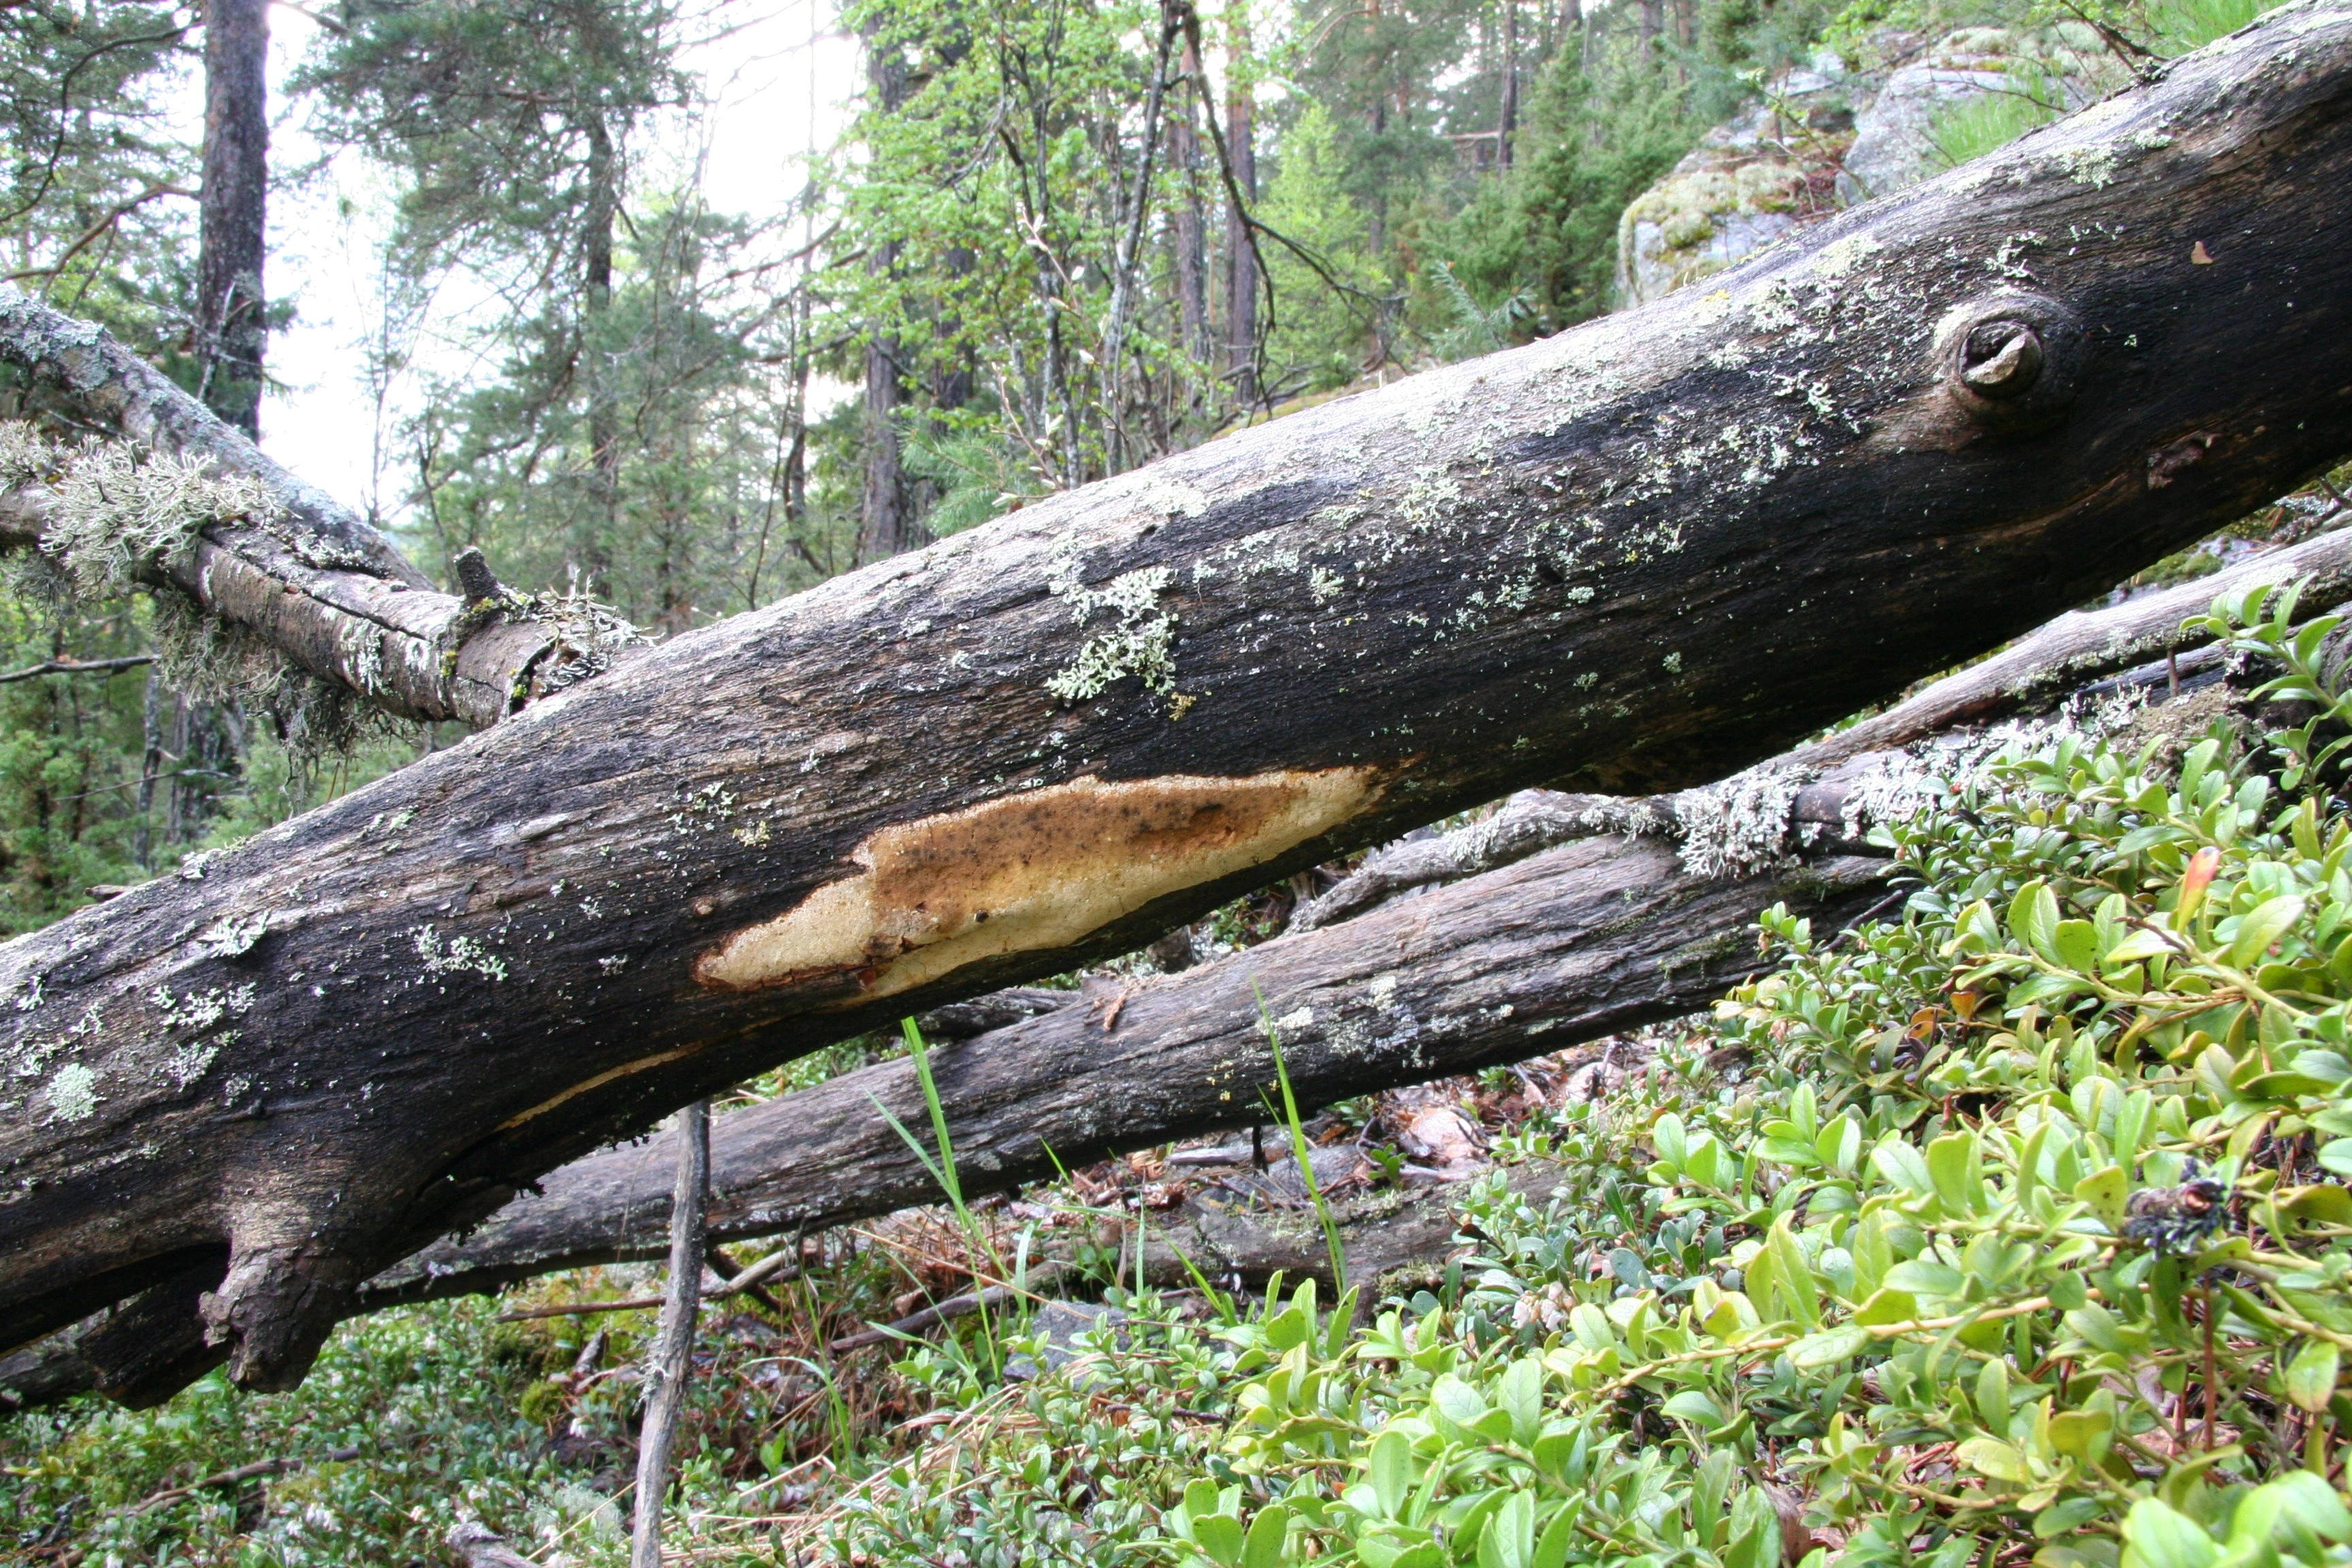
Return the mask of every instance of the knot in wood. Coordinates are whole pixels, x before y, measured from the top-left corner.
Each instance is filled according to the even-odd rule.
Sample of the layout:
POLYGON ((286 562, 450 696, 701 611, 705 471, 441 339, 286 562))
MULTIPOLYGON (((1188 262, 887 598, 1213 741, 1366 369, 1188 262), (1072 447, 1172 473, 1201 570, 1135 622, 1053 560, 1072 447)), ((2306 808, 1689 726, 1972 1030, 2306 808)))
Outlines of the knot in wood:
POLYGON ((1962 379, 1974 392, 1986 398, 2007 399, 2025 394, 2041 375, 2045 358, 2040 339, 2029 323, 2005 319, 1980 323, 1968 333, 1962 348, 1962 379))
POLYGON ((2063 421, 2083 385, 2088 353, 2088 334, 2077 316, 2061 301, 2035 292, 2006 289, 1954 307, 1937 326, 1933 353, 1938 376, 1951 402, 1979 433, 2011 436, 2036 435, 2063 421))

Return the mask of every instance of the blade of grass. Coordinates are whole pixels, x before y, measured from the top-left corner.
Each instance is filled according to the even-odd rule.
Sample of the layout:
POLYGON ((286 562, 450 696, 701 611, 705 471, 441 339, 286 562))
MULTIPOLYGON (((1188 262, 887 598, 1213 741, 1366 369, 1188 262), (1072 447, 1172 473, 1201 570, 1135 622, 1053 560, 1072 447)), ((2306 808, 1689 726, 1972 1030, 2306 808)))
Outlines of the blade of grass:
POLYGON ((1282 1100, 1279 1117, 1286 1125, 1302 1185, 1323 1229, 1333 1275, 1335 1295, 1347 1289, 1344 1248, 1335 1219, 1320 1192, 1311 1164, 1308 1143, 1279 1043, 1278 1031, 1256 981, 1252 979, 1252 991, 1257 1001, 1262 1029, 1267 1040, 1276 1071, 1282 1100))

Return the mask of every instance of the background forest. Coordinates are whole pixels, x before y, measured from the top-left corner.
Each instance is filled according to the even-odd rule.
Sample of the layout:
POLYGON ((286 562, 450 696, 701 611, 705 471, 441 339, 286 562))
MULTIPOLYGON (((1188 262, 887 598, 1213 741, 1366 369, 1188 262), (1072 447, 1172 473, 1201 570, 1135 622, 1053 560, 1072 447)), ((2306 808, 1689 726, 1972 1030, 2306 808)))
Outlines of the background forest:
MULTIPOLYGON (((376 515, 432 571, 478 545, 505 580, 533 590, 580 582, 657 634, 760 605, 823 577, 1312 400, 1550 331, 1610 308, 1624 206, 1772 72, 1815 49, 1831 14, 1810 0, 1662 0, 1593 9, 1531 4, 1309 5, 1292 9, 870 3, 826 21, 855 36, 868 80, 829 84, 855 115, 803 173, 780 144, 774 199, 759 216, 714 208, 687 162, 648 145, 694 118, 708 86, 678 64, 744 18, 656 4, 370 4, 326 14, 283 100, 266 106, 338 160, 270 171, 279 186, 327 180, 387 193, 373 329, 343 374, 374 388, 408 374, 419 394, 377 434, 376 515)), ((197 157, 166 111, 201 70, 201 19, 188 8, 97 4, 6 12, 10 277, 110 329, 198 388, 208 363, 195 303, 197 157)), ((320 779, 288 758, 268 716, 183 689, 145 667, 0 687, 0 870, 16 930, 352 781, 348 763, 320 779)), ((148 643, 135 615, 89 620, 9 598, 8 667, 136 656, 148 643)), ((401 737, 356 765, 364 773, 433 738, 401 737)), ((268 299, 257 320, 284 325, 303 301, 268 299)))
MULTIPOLYGON (((2156 745, 2028 735, 1955 805, 1891 834, 1916 896, 1848 945, 1768 915, 1778 970, 1690 1027, 1460 1086, 1460 1138, 1411 1100, 1289 1116, 1307 1208, 1321 1211, 1307 1145, 1407 1124, 1414 1160, 1542 1161, 1587 1201, 1489 1174, 1456 1205, 1475 1250, 1352 1322, 1313 1289, 1240 1299, 1201 1279, 1176 1310, 1113 1222, 1153 1205, 1171 1166, 1119 1163, 1026 1202, 966 1208, 936 1140, 950 1209, 803 1239, 790 1281, 707 1318, 673 1542, 694 1562, 1358 1562, 1378 1568, 1609 1563, 2165 1568, 2352 1560, 2339 1473, 2350 1205, 2310 1199, 2293 1298, 2185 1310, 2198 1224, 2094 1258, 2047 1201, 2149 1152, 2148 1185, 2188 1191, 2209 1164, 2276 1203, 2345 1120, 2347 979, 2347 841, 2319 731, 2239 718, 2156 745), (2301 1073, 2237 1071, 2226 1052, 2282 1044, 2273 1015, 2204 1017, 2137 1065, 2102 1008, 2140 917, 2181 933, 2184 994, 2283 951, 2315 1005, 2301 1073), (981 1312, 933 1347, 858 1333, 985 1278, 1026 1279, 1045 1237, 1060 1280, 1127 1327, 981 1312), (1633 1426, 1614 1422, 1612 1391, 1674 1365, 1633 1426), (2245 1125, 2306 1138, 2266 1176, 2245 1125)), ((346 371, 377 403, 372 520, 449 584, 469 547, 520 589, 587 591, 656 638, 735 613, 1235 428, 1656 298, 1817 217, 1991 148, 2251 19, 2256 0, 1370 0, 1222 5, 867 0, 816 20, 860 70, 823 146, 793 146, 809 106, 777 105, 776 187, 754 211, 714 202, 691 152, 715 88, 696 66, 752 20, 745 0, 333 0, 275 100, 226 80, 205 16, 184 5, 30 0, 0 9, 8 279, 109 329, 268 444, 278 403, 269 344, 305 308, 202 245, 187 95, 226 90, 323 155, 273 163, 248 196, 331 189, 373 245, 370 329, 346 371), (1906 67, 1978 80, 1920 109, 1896 157, 1855 110, 1906 67)), ((217 1377, 136 1415, 87 1399, 0 1425, 0 1557, 87 1563, 444 1563, 452 1521, 483 1517, 543 1562, 620 1562, 642 1311, 567 1315, 565 1302, 641 1297, 647 1273, 620 1268, 347 1324, 300 1392, 244 1396, 217 1377)), ((35 558, 0 597, 0 921, 26 931, 460 738, 455 726, 320 735, 298 710, 160 646, 146 602, 95 609, 56 593, 35 558)), ((2215 625, 2339 723, 2352 703, 2257 598, 2215 625)), ((2189 576, 2345 510, 2320 490, 2164 571, 2189 576)), ((1190 939, 1206 949, 1265 937, 1312 888, 1278 888, 1227 910, 1190 939)), ((744 1088, 767 1098, 882 1052, 853 1041, 744 1088)), ((2121 1187, 2084 1198, 2125 1235, 2121 1187)))

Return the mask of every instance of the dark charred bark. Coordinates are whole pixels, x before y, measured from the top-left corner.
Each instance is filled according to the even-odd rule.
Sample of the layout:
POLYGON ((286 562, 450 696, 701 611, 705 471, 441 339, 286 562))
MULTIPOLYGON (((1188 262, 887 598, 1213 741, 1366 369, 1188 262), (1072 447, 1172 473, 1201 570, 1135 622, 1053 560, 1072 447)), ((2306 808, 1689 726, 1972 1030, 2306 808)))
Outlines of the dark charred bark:
POLYGON ((1233 436, 674 642, 248 844, 0 948, 1 1040, 24 1098, 0 1130, 0 1340, 18 1343, 168 1279, 211 1248, 229 1255, 203 1317, 247 1384, 291 1384, 366 1279, 552 1169, 777 1061, 918 1010, 1132 948, 1245 889, 1528 784, 1626 793, 1710 780, 2036 621, 2277 495, 2352 447, 2352 253, 2336 242, 2352 192, 2352 15, 2292 5, 2149 86, 1927 185, 1841 216, 1694 294, 1233 436))

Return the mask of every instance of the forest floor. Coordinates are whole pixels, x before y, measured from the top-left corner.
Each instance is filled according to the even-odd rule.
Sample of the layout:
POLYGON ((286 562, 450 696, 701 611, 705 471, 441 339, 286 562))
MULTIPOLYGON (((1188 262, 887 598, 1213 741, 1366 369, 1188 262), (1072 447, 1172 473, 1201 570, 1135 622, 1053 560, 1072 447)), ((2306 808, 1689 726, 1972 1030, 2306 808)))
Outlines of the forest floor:
MULTIPOLYGON (((1296 1122, 1104 1163, 1013 1197, 912 1211, 801 1240, 798 1272, 704 1313, 667 1538, 673 1561, 722 1563, 1363 1563, 1369 1568, 1563 1568, 1570 1563, 1858 1568, 1925 1557, 1937 1568, 2194 1568, 2348 1560, 2341 1352, 2351 1346, 2352 826, 2334 744, 2352 725, 2343 664, 2263 601, 2227 608, 2242 661, 2298 681, 2299 709, 2246 700, 2189 747, 2125 752, 2080 717, 2033 732, 1884 840, 1909 875, 1908 907, 1834 936, 1768 910, 1758 935, 1774 967, 1704 1016, 1478 1076, 1348 1101, 1296 1122), (927 1323, 918 1314, 979 1287, 983 1309, 927 1323)), ((299 1392, 246 1395, 216 1375, 145 1413, 88 1399, 0 1419, 0 1557, 55 1564, 449 1563, 451 1526, 476 1518, 543 1565, 624 1563, 646 1310, 577 1310, 658 1293, 656 1268, 582 1269, 483 1298, 385 1312, 344 1325, 299 1392)), ((1279 921, 1283 892, 1226 912, 1226 941, 1279 921)), ((864 1059, 846 1048, 754 1087, 764 1095, 864 1059)), ((2198 575, 2212 549, 2168 562, 2155 580, 2198 575)))

